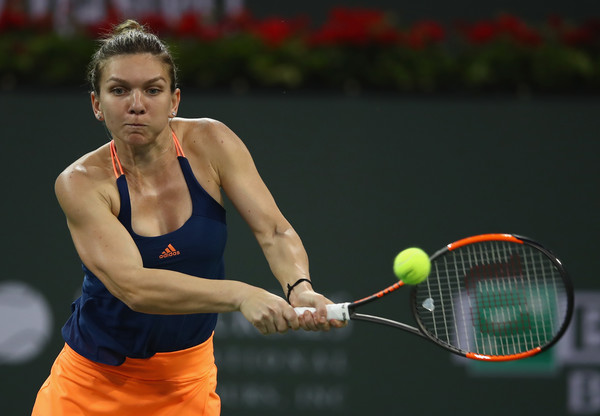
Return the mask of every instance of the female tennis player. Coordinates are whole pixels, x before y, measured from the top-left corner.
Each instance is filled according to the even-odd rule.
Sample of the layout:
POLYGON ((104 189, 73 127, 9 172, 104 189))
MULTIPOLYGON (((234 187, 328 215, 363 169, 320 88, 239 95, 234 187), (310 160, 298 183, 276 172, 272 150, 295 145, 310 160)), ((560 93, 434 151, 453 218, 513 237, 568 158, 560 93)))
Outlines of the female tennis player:
POLYGON ((344 325, 341 321, 327 321, 325 305, 332 302, 312 290, 306 253, 298 235, 282 215, 254 165, 249 152, 238 137, 222 123, 213 120, 176 118, 181 94, 176 85, 176 69, 171 55, 161 40, 130 19, 116 28, 111 37, 105 38, 90 63, 91 102, 95 116, 104 123, 113 140, 78 159, 57 178, 55 190, 85 272, 81 297, 72 304, 72 314, 62 329, 66 344, 53 365, 50 375, 38 393, 32 414, 37 416, 58 415, 219 415, 221 402, 216 393, 216 374, 212 338, 218 313, 240 311, 262 334, 283 333, 289 329, 324 330, 344 325), (282 286, 286 299, 240 281, 224 279, 223 256, 226 238, 226 224, 221 191, 225 192, 255 234, 273 273, 282 286), (292 307, 309 306, 317 310, 298 316, 292 307))

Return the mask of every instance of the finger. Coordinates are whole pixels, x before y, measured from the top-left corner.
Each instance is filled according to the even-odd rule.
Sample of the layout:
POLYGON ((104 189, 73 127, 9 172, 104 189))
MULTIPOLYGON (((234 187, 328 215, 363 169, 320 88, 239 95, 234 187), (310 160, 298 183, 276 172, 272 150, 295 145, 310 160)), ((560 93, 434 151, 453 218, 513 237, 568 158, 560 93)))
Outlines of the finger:
POLYGON ((298 316, 299 324, 301 329, 306 330, 312 330, 309 326, 309 322, 311 318, 312 320, 312 315, 310 312, 306 311, 302 314, 298 316))
POLYGON ((318 325, 319 330, 323 330, 327 331, 330 329, 330 325, 328 320, 327 317, 327 311, 326 306, 320 306, 315 313, 316 318, 315 316, 317 327, 318 325))
POLYGON ((311 312, 307 311, 305 311, 303 315, 303 319, 305 324, 304 329, 311 331, 318 331, 319 329, 318 323, 315 314, 311 312))
POLYGON ((302 315, 300 316, 301 322, 301 327, 303 330, 310 331, 317 331, 319 330, 318 325, 316 321, 314 313, 309 311, 307 311, 302 315))
POLYGON ((263 319, 254 323, 254 326, 264 335, 272 334, 277 332, 277 329, 274 322, 271 320, 267 319, 263 319))
POLYGON ((274 325, 277 332, 279 333, 283 333, 287 332, 289 328, 289 324, 287 319, 282 315, 279 316, 274 319, 274 325))
POLYGON ((265 326, 267 330, 267 334, 273 334, 278 332, 277 328, 274 322, 268 322, 265 326))
POLYGON ((329 323, 331 327, 336 328, 342 328, 346 326, 347 326, 347 321, 331 320, 330 319, 329 323))
POLYGON ((329 322, 326 318, 324 322, 323 323, 320 319, 318 325, 318 330, 323 331, 329 331, 331 327, 329 322))
POLYGON ((298 330, 300 327, 300 321, 301 317, 292 309, 291 310, 285 313, 284 316, 285 319, 287 324, 287 327, 294 330, 298 330))
POLYGON ((263 335, 267 335, 268 333, 266 327, 261 323, 253 323, 253 326, 263 335))

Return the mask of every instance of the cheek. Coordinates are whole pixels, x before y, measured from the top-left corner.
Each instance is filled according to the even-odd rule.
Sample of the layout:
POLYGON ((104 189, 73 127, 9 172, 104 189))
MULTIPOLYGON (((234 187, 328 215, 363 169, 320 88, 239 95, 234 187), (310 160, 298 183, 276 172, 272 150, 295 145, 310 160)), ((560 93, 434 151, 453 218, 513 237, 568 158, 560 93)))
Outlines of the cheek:
POLYGON ((104 119, 104 120, 107 125, 111 124, 115 118, 112 110, 108 108, 104 108, 102 112, 104 119))
POLYGON ((122 112, 116 111, 114 107, 109 106, 105 106, 103 113, 104 118, 104 122, 108 129, 112 129, 117 126, 120 125, 123 118, 122 112))
POLYGON ((110 100, 108 99, 103 101, 102 106, 104 116, 107 121, 114 120, 122 119, 127 113, 127 107, 124 102, 119 102, 115 100, 110 100))

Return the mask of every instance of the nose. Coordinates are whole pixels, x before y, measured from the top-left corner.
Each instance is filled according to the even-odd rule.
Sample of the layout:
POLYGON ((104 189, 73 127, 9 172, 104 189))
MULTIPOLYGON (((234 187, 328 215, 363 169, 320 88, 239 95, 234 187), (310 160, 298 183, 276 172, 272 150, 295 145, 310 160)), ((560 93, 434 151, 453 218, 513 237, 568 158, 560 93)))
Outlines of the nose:
POLYGON ((131 99, 129 111, 130 114, 144 114, 145 112, 145 107, 143 101, 143 95, 141 91, 135 90, 134 90, 131 95, 131 99))

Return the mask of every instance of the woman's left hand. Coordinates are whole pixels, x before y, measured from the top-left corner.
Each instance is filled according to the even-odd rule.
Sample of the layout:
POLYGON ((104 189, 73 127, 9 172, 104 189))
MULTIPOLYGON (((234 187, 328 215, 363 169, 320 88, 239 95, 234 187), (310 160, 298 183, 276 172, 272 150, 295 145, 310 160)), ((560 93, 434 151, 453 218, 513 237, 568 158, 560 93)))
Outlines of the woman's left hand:
POLYGON ((347 325, 347 322, 336 320, 328 320, 326 305, 334 303, 322 295, 313 291, 300 291, 289 298, 293 307, 312 307, 317 310, 314 312, 306 311, 301 315, 299 317, 300 327, 305 330, 316 331, 328 331, 332 328, 341 328, 347 325))

